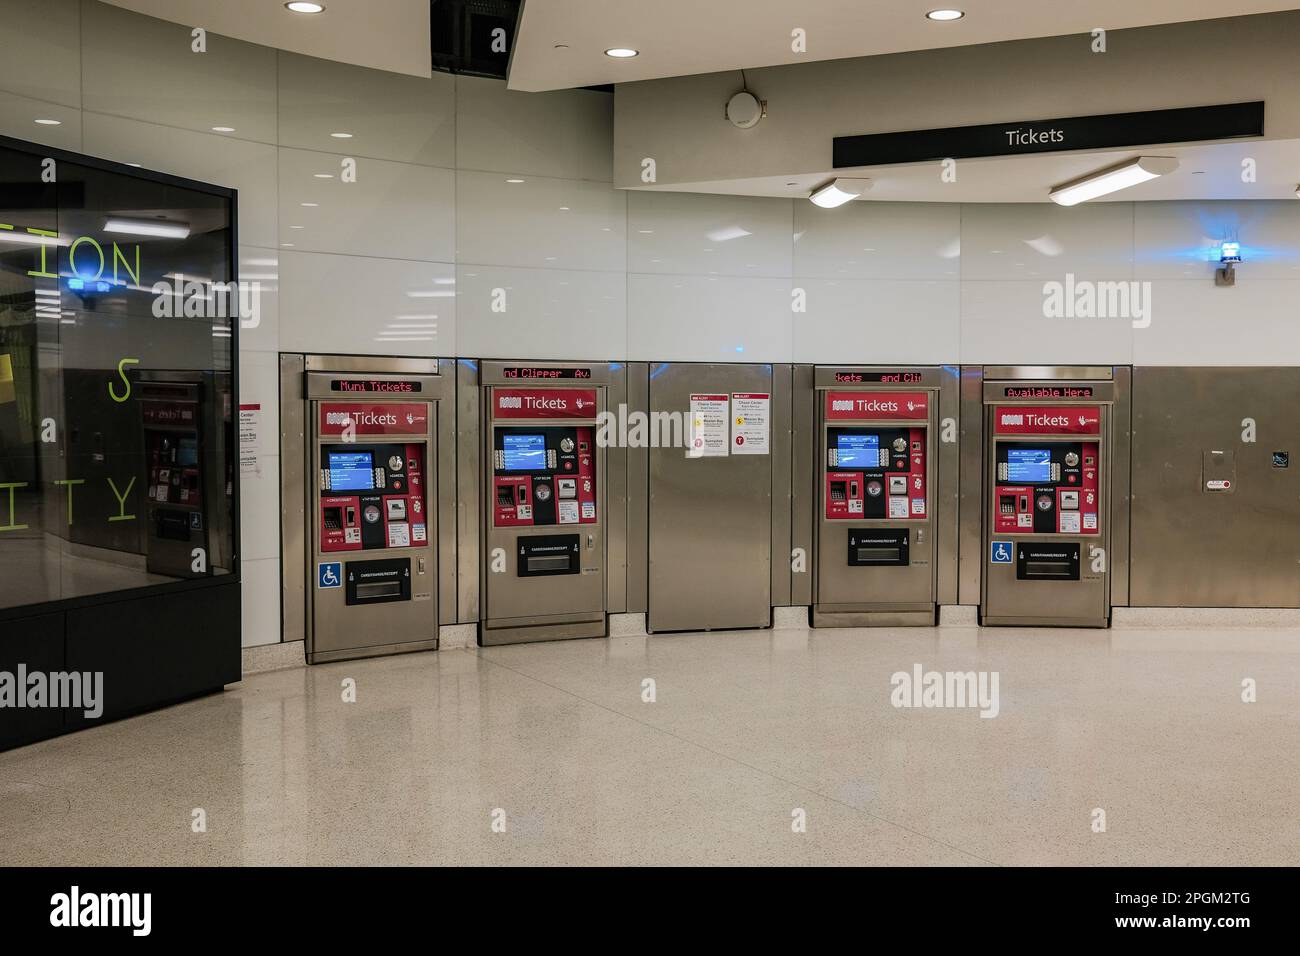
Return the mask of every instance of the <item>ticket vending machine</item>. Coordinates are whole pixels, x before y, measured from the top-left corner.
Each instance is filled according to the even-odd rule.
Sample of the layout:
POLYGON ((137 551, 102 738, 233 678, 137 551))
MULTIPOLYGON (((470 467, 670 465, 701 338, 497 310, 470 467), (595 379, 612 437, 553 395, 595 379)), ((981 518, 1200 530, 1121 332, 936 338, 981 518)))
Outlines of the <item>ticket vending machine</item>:
POLYGON ((485 500, 481 587, 484 598, 479 639, 481 646, 606 635, 606 501, 605 450, 597 445, 597 415, 604 410, 609 367, 483 362, 480 371, 484 413, 483 446, 485 500))
POLYGON ((981 624, 1108 627, 1110 612, 1111 518, 1112 408, 1115 401, 1115 384, 1108 380, 985 378, 983 386, 985 502, 981 624))
POLYGON ((307 371, 307 385, 309 586, 306 654, 309 664, 438 647, 438 558, 437 419, 441 399, 451 394, 451 384, 438 374, 352 374, 336 371, 307 371))
MULTIPOLYGON (((935 625, 939 559, 938 433, 943 370, 938 368, 904 369, 818 367, 813 374, 817 398, 819 454, 815 586, 812 622, 814 626, 935 625)), ((955 378, 950 376, 950 399, 955 402, 955 378)))

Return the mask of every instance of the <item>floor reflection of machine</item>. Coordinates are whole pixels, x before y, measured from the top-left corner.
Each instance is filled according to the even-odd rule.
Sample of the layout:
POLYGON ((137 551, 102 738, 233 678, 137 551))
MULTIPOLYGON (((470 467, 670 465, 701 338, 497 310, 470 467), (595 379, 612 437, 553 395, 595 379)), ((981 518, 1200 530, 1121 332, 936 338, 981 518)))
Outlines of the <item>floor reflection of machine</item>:
POLYGON ((1110 369, 1030 368, 986 369, 983 387, 986 509, 981 621, 987 625, 1108 626, 1110 611, 1111 521, 1112 409, 1117 400, 1117 384, 1110 369))
POLYGON ((937 605, 940 531, 945 531, 946 554, 953 555, 955 520, 942 524, 937 513, 956 519, 951 491, 941 495, 937 478, 941 466, 955 475, 957 445, 953 434, 944 446, 938 445, 941 400, 956 409, 957 377, 937 368, 905 369, 820 367, 815 370, 820 446, 819 510, 813 622, 815 626, 934 625, 937 605))
POLYGON ((451 384, 437 374, 348 373, 334 369, 310 371, 306 375, 310 499, 308 524, 311 592, 306 652, 309 663, 436 648, 438 628, 438 498, 435 438, 441 398, 451 395, 451 384))
POLYGON ((610 369, 605 365, 563 366, 543 363, 526 366, 484 361, 480 371, 484 400, 485 521, 482 584, 485 601, 479 642, 484 645, 602 636, 606 633, 606 503, 605 449, 596 443, 597 415, 605 408, 610 369))
POLYGON ((202 454, 202 387, 199 383, 142 378, 140 385, 140 405, 144 443, 146 516, 146 565, 148 572, 179 577, 201 577, 210 574, 208 505, 206 499, 209 483, 202 454), (195 549, 202 549, 202 560, 196 560, 195 549))

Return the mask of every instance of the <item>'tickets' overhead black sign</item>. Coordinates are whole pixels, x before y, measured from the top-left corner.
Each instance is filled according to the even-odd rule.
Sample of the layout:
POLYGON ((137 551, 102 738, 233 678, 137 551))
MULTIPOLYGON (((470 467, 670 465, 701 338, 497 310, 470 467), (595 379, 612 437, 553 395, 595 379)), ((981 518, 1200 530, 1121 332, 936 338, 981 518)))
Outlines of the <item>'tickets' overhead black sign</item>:
POLYGON ((1114 148, 1215 140, 1264 135, 1264 101, 1233 104, 923 130, 835 137, 833 141, 833 167, 838 168, 903 164, 917 162, 1103 148, 1114 148))

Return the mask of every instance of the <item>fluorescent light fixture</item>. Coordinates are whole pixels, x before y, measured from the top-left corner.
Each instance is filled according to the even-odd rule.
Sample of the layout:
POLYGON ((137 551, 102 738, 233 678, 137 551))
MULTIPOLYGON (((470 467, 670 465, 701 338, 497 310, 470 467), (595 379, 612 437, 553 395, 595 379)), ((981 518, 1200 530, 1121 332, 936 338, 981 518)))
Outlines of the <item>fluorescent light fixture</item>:
POLYGON ((353 134, 349 132, 343 132, 331 132, 330 135, 332 138, 343 139, 348 139, 353 138, 353 134))
POLYGON ((605 50, 605 55, 614 58, 631 58, 639 55, 639 51, 631 48, 619 48, 610 48, 605 50))
POLYGON ((1071 206, 1086 201, 1172 173, 1180 166, 1178 160, 1170 157, 1140 157, 1055 187, 1049 192, 1049 198, 1060 205, 1071 206))
POLYGON ((301 202, 300 206, 307 208, 316 208, 320 205, 318 203, 310 202, 301 202))
POLYGON ((53 126, 62 125, 62 121, 56 119, 46 118, 38 118, 33 121, 39 125, 53 126))
POLYGON ((521 178, 509 178, 504 181, 511 184, 518 184, 526 182, 521 178))
POLYGON ((231 127, 225 126, 215 126, 211 128, 213 132, 226 133, 230 133, 235 131, 235 129, 231 127))
POLYGON ((108 218, 103 228, 105 232, 142 236, 183 239, 188 238, 190 234, 190 225, 186 223, 160 220, 138 219, 119 217, 108 218))
POLYGON ((939 22, 949 22, 958 20, 964 17, 964 12, 956 9, 937 9, 927 12, 925 15, 928 20, 939 22))
POLYGON ((325 7, 321 4, 304 0, 293 0, 284 4, 289 11, 302 14, 315 14, 323 12, 325 7))
POLYGON ((0 243, 7 243, 40 246, 57 246, 62 247, 70 245, 70 240, 60 237, 39 235, 2 228, 0 228, 0 243))
POLYGON ((823 208, 834 208, 859 197, 866 191, 871 188, 872 181, 868 179, 859 179, 837 178, 813 191, 809 198, 815 204, 823 208))

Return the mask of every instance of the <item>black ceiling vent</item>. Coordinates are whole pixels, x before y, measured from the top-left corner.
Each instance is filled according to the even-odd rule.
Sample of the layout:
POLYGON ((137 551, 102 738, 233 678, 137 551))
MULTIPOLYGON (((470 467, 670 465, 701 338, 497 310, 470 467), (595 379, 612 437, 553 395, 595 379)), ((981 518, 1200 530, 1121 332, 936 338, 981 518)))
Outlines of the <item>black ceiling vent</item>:
POLYGON ((432 70, 504 79, 507 75, 511 49, 515 39, 521 0, 431 0, 431 30, 432 70))

